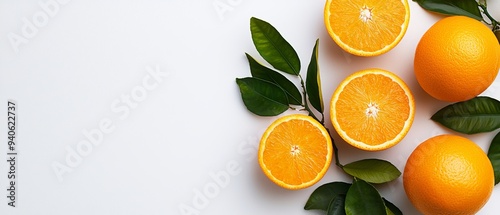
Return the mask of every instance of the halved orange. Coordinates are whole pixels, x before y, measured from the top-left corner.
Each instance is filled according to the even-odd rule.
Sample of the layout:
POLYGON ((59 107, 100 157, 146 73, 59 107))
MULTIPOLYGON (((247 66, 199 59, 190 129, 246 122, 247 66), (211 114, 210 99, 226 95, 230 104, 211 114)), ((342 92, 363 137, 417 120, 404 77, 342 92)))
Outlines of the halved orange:
POLYGON ((279 118, 270 125, 264 133, 261 139, 258 154, 258 159, 261 169, 268 178, 276 184, 284 188, 294 190, 308 187, 319 181, 325 174, 331 163, 333 149, 330 137, 324 126, 310 116, 298 114, 292 114, 279 118))
POLYGON ((406 32, 409 23, 410 15, 410 10, 407 0, 327 0, 324 10, 324 20, 327 31, 335 42, 344 50, 352 54, 360 56, 376 56, 387 52, 396 46, 403 37, 406 32))
POLYGON ((410 90, 401 78, 388 71, 380 69, 368 69, 355 72, 342 81, 334 93, 331 100, 330 115, 333 126, 339 135, 349 144, 360 149, 371 151, 383 150, 392 147, 401 141, 407 133, 412 125, 415 113, 415 103, 414 98, 410 90))

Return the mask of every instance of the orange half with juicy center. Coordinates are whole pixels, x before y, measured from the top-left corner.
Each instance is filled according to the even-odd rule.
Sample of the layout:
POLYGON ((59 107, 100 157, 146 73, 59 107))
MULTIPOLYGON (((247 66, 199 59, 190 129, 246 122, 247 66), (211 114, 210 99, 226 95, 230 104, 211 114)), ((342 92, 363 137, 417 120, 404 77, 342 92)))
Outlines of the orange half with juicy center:
POLYGON ((259 163, 262 170, 268 178, 276 184, 284 188, 294 190, 308 187, 319 181, 325 174, 331 163, 333 149, 330 137, 325 127, 313 118, 309 116, 298 114, 293 114, 279 118, 270 125, 264 133, 261 139, 258 154, 259 163))
POLYGON ((371 151, 383 150, 392 147, 402 140, 409 130, 413 122, 415 111, 415 104, 413 95, 403 80, 391 72, 379 69, 370 69, 357 72, 349 76, 343 80, 334 93, 331 100, 330 115, 333 126, 340 136, 348 143, 360 149, 371 151))
POLYGON ((407 0, 327 0, 324 10, 324 20, 327 31, 335 42, 344 50, 352 54, 360 56, 376 56, 387 52, 396 46, 401 40, 405 34, 408 27, 410 16, 410 10, 407 0))

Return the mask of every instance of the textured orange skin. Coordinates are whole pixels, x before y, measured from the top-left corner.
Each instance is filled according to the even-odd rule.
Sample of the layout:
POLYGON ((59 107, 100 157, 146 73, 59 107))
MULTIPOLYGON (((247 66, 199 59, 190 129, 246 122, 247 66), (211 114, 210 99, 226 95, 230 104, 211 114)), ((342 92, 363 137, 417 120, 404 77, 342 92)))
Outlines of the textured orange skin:
POLYGON ((414 61, 414 71, 417 79, 421 87, 429 94, 436 99, 449 102, 455 102, 464 101, 475 97, 487 89, 493 82, 498 73, 500 65, 500 46, 495 36, 491 30, 482 23, 474 19, 462 16, 451 16, 443 19, 434 24, 422 37, 417 46, 414 61))
POLYGON ((480 210, 488 200, 492 192, 494 185, 494 174, 492 166, 487 156, 482 149, 473 142, 466 138, 454 135, 441 135, 430 138, 419 145, 411 154, 406 164, 403 175, 403 182, 405 191, 409 199, 416 208, 424 214, 443 215, 463 215, 474 214, 480 210))

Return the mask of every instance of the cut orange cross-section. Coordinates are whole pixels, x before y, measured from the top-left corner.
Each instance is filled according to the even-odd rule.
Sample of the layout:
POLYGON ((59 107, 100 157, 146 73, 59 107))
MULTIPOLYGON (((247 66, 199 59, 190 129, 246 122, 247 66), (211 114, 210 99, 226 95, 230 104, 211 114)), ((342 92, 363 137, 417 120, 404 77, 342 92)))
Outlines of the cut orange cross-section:
POLYGON ((409 23, 410 15, 410 10, 407 0, 327 0, 324 10, 324 20, 327 31, 335 42, 344 50, 352 54, 360 56, 376 56, 387 52, 396 46, 403 37, 406 32, 409 23))
POLYGON ((340 136, 348 143, 360 149, 371 151, 383 150, 392 147, 401 141, 410 129, 414 118, 415 110, 415 102, 412 93, 403 80, 391 72, 379 69, 369 69, 355 72, 342 81, 334 93, 331 100, 330 115, 333 126, 340 136))
POLYGON ((261 139, 258 154, 258 158, 261 169, 269 179, 281 187, 294 190, 308 187, 319 181, 325 174, 331 163, 333 149, 331 139, 325 127, 313 118, 309 116, 298 114, 293 114, 279 118, 270 125, 264 133, 261 139))

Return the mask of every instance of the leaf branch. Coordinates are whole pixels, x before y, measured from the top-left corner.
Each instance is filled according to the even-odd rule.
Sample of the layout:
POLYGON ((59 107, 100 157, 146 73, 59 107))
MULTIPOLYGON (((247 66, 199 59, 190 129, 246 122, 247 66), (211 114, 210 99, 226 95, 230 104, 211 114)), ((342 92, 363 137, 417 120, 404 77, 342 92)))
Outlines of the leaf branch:
POLYGON ((491 16, 487 9, 486 3, 484 4, 480 4, 479 6, 481 9, 483 13, 483 14, 492 22, 487 24, 492 25, 492 30, 495 31, 499 30, 499 25, 500 23, 491 16))

